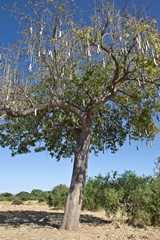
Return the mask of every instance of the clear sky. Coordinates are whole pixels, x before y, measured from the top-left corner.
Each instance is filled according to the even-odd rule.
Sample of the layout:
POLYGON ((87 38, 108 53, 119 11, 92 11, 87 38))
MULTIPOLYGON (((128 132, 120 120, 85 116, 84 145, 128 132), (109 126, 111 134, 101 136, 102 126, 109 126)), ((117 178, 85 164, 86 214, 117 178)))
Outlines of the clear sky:
MULTIPOLYGON (((72 172, 73 162, 69 159, 65 159, 58 162, 50 156, 48 152, 25 154, 13 157, 8 149, 4 149, 0 147, 0 193, 5 192, 17 193, 21 191, 27 191, 29 192, 34 189, 51 190, 55 186, 59 184, 65 184, 69 186, 72 172)), ((146 147, 145 143, 137 142, 130 145, 127 141, 123 148, 122 146, 116 154, 111 154, 109 150, 104 153, 106 154, 101 154, 97 157, 91 154, 89 160, 89 167, 88 176, 92 177, 101 173, 103 176, 109 172, 116 171, 122 173, 126 170, 131 170, 140 175, 148 175, 153 174, 154 162, 160 155, 160 133, 155 140, 155 145, 152 147, 146 147), (139 150, 136 149, 138 145, 139 150)), ((16 32, 20 29, 13 17, 10 17, 9 13, 0 10, 0 42, 7 43, 15 41, 16 37, 16 32)), ((160 0, 155 0, 151 1, 147 0, 143 1, 145 6, 152 2, 150 9, 150 14, 159 18, 160 0)), ((0 8, 6 3, 12 3, 14 0, 0 0, 0 8)), ((87 4, 87 0, 76 0, 83 4, 87 4)), ((117 0, 119 4, 124 0, 117 0)), ((21 1, 22 6, 26 0, 21 1)))

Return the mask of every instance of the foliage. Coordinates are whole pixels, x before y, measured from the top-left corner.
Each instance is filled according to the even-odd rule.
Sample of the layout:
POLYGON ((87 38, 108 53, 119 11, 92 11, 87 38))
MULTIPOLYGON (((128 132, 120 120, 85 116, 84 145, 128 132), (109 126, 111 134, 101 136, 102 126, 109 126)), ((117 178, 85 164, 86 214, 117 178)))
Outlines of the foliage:
MULTIPOLYGON (((83 203, 83 208, 92 211, 105 210, 106 214, 110 216, 115 214, 119 211, 121 211, 128 216, 129 222, 134 224, 134 222, 141 220, 146 224, 155 226, 160 224, 160 200, 160 176, 153 177, 149 176, 148 177, 144 176, 140 177, 131 171, 126 171, 122 174, 118 174, 117 172, 109 173, 104 177, 100 175, 93 178, 89 178, 85 186, 84 196, 83 203)), ((62 184, 55 187, 51 192, 47 192, 37 189, 32 190, 31 194, 23 191, 19 193, 14 196, 10 193, 2 193, 0 196, 0 201, 12 201, 12 204, 17 205, 21 204, 25 201, 30 200, 36 200, 40 202, 45 201, 49 204, 48 205, 58 209, 63 209, 67 198, 68 190, 67 186, 62 184)))
POLYGON ((116 188, 115 184, 116 172, 114 172, 113 175, 108 174, 105 178, 100 175, 99 176, 94 178, 95 179, 89 178, 88 180, 85 187, 83 203, 83 208, 86 209, 93 211, 96 211, 100 209, 105 209, 105 210, 108 215, 113 214, 115 214, 119 208, 120 204, 120 192, 117 191, 116 188))
POLYGON ((139 219, 143 221, 147 224, 150 224, 150 216, 147 210, 148 209, 148 205, 150 201, 151 195, 150 185, 151 179, 150 177, 140 177, 135 174, 136 173, 130 172, 125 172, 121 177, 118 182, 120 187, 121 187, 123 193, 122 202, 121 200, 122 206, 120 207, 126 211, 128 215, 132 220, 134 222, 139 219))
POLYGON ((46 202, 47 202, 48 198, 48 194, 47 196, 45 195, 46 196, 42 195, 41 195, 38 200, 39 203, 46 202))
POLYGON ((14 195, 8 192, 4 192, 6 193, 2 193, 0 196, 0 201, 10 201, 14 200, 15 196, 14 198, 14 195))
POLYGON ((148 211, 150 215, 151 220, 151 224, 154 225, 159 225, 160 227, 160 178, 159 176, 154 179, 153 180, 151 184, 151 190, 150 203, 148 207, 148 211))
POLYGON ((83 208, 92 211, 96 211, 103 207, 101 205, 101 200, 103 199, 103 195, 102 197, 104 186, 105 186, 103 177, 100 174, 99 176, 94 178, 95 179, 89 178, 88 180, 85 187, 84 194, 83 204, 83 208))
POLYGON ((16 203, 16 201, 24 201, 37 200, 39 202, 46 202, 48 198, 49 193, 48 191, 44 191, 37 189, 33 189, 30 193, 23 191, 20 192, 15 195, 12 194, 7 192, 0 194, 0 201, 11 201, 16 203))
POLYGON ((38 189, 34 189, 31 191, 31 195, 35 197, 36 199, 40 197, 43 192, 42 190, 38 189))
POLYGON ((18 193, 14 196, 16 197, 23 201, 33 200, 33 198, 31 194, 27 192, 23 191, 22 191, 18 193))
POLYGON ((2 193, 1 195, 7 198, 12 197, 14 195, 8 192, 4 192, 6 193, 2 193))
POLYGON ((83 204, 83 208, 87 209, 91 211, 95 211, 100 209, 104 209, 107 215, 112 215, 117 213, 117 211, 121 211, 127 215, 131 223, 141 220, 148 225, 159 225, 160 223, 159 215, 160 211, 160 206, 159 202, 160 194, 160 178, 158 177, 154 178, 149 176, 149 177, 142 176, 144 177, 137 176, 134 172, 126 171, 120 175, 116 172, 111 175, 110 173, 104 177, 100 176, 93 178, 89 178, 86 184, 85 188, 83 204))
MULTIPOLYGON (((78 226, 83 192, 86 178, 87 166, 89 152, 97 153, 110 149, 112 153, 118 150, 118 146, 122 146, 127 139, 153 141, 159 130, 156 119, 160 111, 160 97, 159 93, 160 81, 160 52, 159 29, 155 20, 148 17, 140 11, 134 13, 127 8, 127 1, 124 9, 119 9, 113 1, 97 1, 96 10, 94 4, 85 22, 85 18, 78 21, 79 17, 83 11, 77 7, 72 0, 62 2, 55 0, 51 1, 41 0, 41 4, 37 1, 28 0, 24 15, 19 11, 15 4, 12 12, 16 12, 23 27, 21 42, 9 47, 1 46, 0 111, 2 121, 0 125, 0 146, 9 147, 13 156, 17 154, 28 153, 32 150, 36 152, 47 150, 51 156, 59 159, 75 156, 75 161, 72 180, 63 223, 63 228, 68 229, 78 226), (71 220, 68 224, 68 215, 71 220)), ((102 197, 108 191, 106 202, 98 203, 102 206, 115 212, 119 197, 114 189, 103 188, 102 197), (109 203, 109 199, 113 200, 113 207, 109 203)), ((58 206, 60 200, 57 193, 57 200, 53 197, 54 205, 58 206)), ((129 182, 129 189, 134 185, 129 182)), ((131 202, 135 201, 134 195, 131 202)), ((133 188, 133 192, 138 190, 133 188)), ((140 181, 132 177, 136 181, 140 181)))
MULTIPOLYGON (((1 108, 0 113, 4 116, 0 129, 0 144, 3 148, 8 145, 13 155, 17 154, 28 153, 34 148, 35 152, 47 150, 58 159, 65 157, 71 157, 76 151, 76 131, 82 129, 85 119, 91 122, 91 140, 90 151, 97 153, 109 149, 114 152, 123 145, 128 135, 130 139, 136 140, 140 139, 153 140, 158 130, 158 126, 154 120, 160 108, 159 103, 159 56, 160 50, 159 31, 155 20, 144 16, 140 16, 132 13, 124 14, 109 1, 102 4, 98 1, 97 5, 98 17, 93 14, 88 24, 82 19, 82 23, 77 21, 75 6, 72 1, 65 1, 63 5, 42 0, 40 4, 29 0, 25 14, 18 14, 25 26, 22 33, 23 42, 11 48, 8 53, 6 48, 2 49, 1 60, 3 75, 0 91, 1 96, 0 101, 1 108)), ((15 12, 20 13, 17 8, 15 12)))
POLYGON ((105 211, 107 215, 111 215, 116 214, 120 207, 120 200, 121 200, 119 192, 116 191, 118 190, 111 188, 107 188, 109 189, 105 189, 104 197, 103 201, 103 205, 102 206, 105 211))
POLYGON ((66 202, 69 189, 68 188, 66 185, 61 184, 57 186, 56 186, 50 193, 48 197, 48 201, 47 202, 49 206, 53 206, 55 208, 59 209, 63 209, 65 205, 66 202))
POLYGON ((21 199, 17 198, 16 198, 12 201, 12 205, 22 205, 23 203, 23 201, 21 199))
POLYGON ((0 195, 0 201, 5 201, 6 199, 4 196, 0 195))
POLYGON ((32 199, 36 200, 40 202, 44 202, 47 201, 48 197, 48 193, 49 194, 47 191, 43 191, 39 189, 33 189, 31 192, 32 199))

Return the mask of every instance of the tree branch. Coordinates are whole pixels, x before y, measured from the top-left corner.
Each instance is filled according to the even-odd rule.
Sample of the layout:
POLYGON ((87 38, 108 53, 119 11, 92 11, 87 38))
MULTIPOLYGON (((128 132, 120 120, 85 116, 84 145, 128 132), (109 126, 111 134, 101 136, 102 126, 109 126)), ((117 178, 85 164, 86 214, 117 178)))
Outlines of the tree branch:
POLYGON ((7 114, 4 114, 0 116, 0 119, 7 116, 7 114))
POLYGON ((73 113, 83 122, 85 118, 85 112, 79 107, 72 103, 65 101, 57 99, 44 104, 40 104, 34 107, 30 108, 29 108, 26 110, 19 111, 15 111, 14 109, 9 106, 2 106, 0 109, 0 110, 5 111, 6 111, 6 115, 13 117, 25 117, 32 114, 35 114, 36 117, 37 112, 40 111, 46 110, 54 108, 58 108, 58 107, 64 110, 67 110, 73 113))

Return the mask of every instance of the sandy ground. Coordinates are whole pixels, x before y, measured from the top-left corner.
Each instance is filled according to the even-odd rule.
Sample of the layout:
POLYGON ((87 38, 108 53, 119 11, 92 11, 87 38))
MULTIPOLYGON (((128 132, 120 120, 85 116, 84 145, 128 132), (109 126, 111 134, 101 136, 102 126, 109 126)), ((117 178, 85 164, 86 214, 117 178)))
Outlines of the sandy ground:
POLYGON ((96 212, 96 213, 85 211, 87 212, 82 212, 79 229, 76 231, 65 231, 59 230, 60 225, 63 217, 63 212, 51 209, 47 205, 31 204, 33 205, 26 204, 17 206, 15 205, 0 204, 0 240, 97 240, 152 240, 160 240, 160 228, 147 227, 143 228, 135 228, 127 225, 118 220, 111 220, 106 217, 104 212, 96 212))

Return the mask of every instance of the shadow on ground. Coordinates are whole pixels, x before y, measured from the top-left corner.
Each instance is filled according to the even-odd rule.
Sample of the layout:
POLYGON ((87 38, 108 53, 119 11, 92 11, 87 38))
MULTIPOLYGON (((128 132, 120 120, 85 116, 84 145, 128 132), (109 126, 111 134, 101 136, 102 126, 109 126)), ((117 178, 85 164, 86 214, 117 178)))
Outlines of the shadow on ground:
MULTIPOLYGON (((44 226, 53 227, 59 229, 63 218, 63 213, 56 212, 52 213, 53 212, 37 211, 6 211, 4 212, 0 212, 0 225, 10 226, 15 227, 17 227, 21 225, 28 225, 33 224, 39 226, 44 226)), ((95 225, 101 225, 110 223, 110 221, 105 220, 101 218, 85 214, 87 215, 81 215, 80 221, 82 224, 95 225)))

